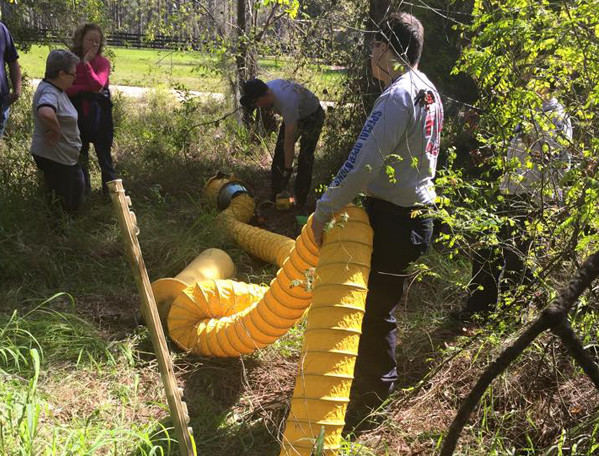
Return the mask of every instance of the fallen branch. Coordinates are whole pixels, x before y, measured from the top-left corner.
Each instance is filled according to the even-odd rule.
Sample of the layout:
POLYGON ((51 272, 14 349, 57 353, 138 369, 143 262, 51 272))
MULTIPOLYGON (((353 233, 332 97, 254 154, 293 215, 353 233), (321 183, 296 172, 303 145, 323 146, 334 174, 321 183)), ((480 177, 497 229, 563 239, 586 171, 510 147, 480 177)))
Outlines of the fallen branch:
POLYGON ((463 402, 446 435, 440 456, 452 456, 461 433, 471 414, 486 390, 493 380, 507 369, 512 362, 543 332, 550 329, 560 338, 570 353, 576 360, 591 379, 599 390, 599 369, 588 354, 584 350, 580 341, 573 331, 567 319, 568 313, 581 294, 586 290, 599 275, 599 252, 596 252, 586 260, 554 303, 542 312, 539 318, 523 331, 519 337, 499 355, 497 359, 488 366, 482 374, 474 387, 463 402))

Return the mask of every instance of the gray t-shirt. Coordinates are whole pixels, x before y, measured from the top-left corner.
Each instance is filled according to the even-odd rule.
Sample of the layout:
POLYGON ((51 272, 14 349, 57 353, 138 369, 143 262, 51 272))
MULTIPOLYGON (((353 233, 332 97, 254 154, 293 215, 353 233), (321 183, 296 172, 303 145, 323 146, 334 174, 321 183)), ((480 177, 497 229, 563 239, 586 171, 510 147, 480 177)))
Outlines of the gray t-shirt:
POLYGON ((316 111, 320 105, 318 97, 301 85, 295 82, 281 79, 278 79, 267 82, 267 85, 274 94, 276 99, 274 106, 275 111, 283 117, 283 121, 288 124, 296 123, 297 121, 305 118, 316 111))
POLYGON ((75 165, 78 161, 82 144, 78 124, 78 113, 65 92, 48 81, 44 80, 39 84, 34 96, 33 101, 34 129, 30 153, 69 166, 75 165), (37 110, 44 106, 52 108, 56 113, 60 127, 61 136, 57 144, 51 147, 46 144, 45 139, 46 128, 40 119, 37 110))

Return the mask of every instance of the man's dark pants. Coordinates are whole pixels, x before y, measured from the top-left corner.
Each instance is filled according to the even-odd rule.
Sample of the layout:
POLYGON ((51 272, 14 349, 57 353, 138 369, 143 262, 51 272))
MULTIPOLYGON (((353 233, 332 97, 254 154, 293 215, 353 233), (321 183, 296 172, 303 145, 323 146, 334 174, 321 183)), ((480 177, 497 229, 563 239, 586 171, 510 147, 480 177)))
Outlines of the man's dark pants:
MULTIPOLYGON (((298 158, 298 169, 295 184, 295 195, 298 205, 302 206, 306 204, 312 180, 312 172, 314 160, 314 154, 323 126, 325 118, 325 112, 320 106, 315 112, 304 118, 298 121, 298 135, 300 143, 300 152, 298 158)), ((284 190, 284 179, 285 157, 284 151, 285 129, 285 123, 283 123, 280 128, 275 149, 271 171, 271 197, 274 202, 277 195, 284 190)))
POLYGON ((71 165, 65 165, 46 158, 34 155, 34 159, 38 168, 42 171, 49 193, 51 199, 57 197, 61 205, 66 212, 71 214, 77 211, 81 204, 84 190, 84 179, 82 170, 79 164, 71 165))
POLYGON ((474 252, 472 259, 472 278, 469 288, 469 297, 465 309, 468 313, 486 312, 493 311, 497 305, 500 291, 514 289, 519 286, 530 284, 533 279, 533 273, 526 265, 525 261, 532 246, 532 239, 526 233, 526 221, 530 219, 530 196, 506 196, 504 205, 498 211, 510 217, 515 221, 514 226, 504 225, 499 234, 500 245, 481 249, 474 252))
POLYGON ((412 217, 413 208, 404 208, 379 199, 367 198, 365 205, 374 231, 374 241, 366 304, 366 312, 364 317, 351 397, 355 407, 376 408, 386 399, 392 390, 397 377, 395 352, 397 335, 396 310, 403 293, 408 266, 422 255, 430 245, 433 229, 433 220, 425 215, 412 217))

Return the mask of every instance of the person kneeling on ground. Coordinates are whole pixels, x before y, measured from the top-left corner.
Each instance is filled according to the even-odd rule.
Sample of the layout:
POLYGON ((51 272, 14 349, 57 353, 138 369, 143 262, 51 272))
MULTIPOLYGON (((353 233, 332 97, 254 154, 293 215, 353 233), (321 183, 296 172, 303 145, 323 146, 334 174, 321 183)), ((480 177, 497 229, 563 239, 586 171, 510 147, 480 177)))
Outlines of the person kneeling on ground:
POLYGON ((241 105, 249 109, 257 107, 274 109, 283 119, 277 140, 271 171, 271 201, 276 201, 277 195, 287 190, 292 173, 292 169, 295 153, 295 143, 300 138, 300 152, 298 158, 298 169, 295 184, 295 195, 298 207, 303 208, 307 202, 312 180, 312 171, 314 159, 314 152, 324 124, 325 114, 318 98, 306 88, 295 82, 279 79, 265 83, 259 79, 253 79, 246 82, 243 86, 243 95, 240 100, 241 105))
POLYGON ((374 233, 373 248, 362 332, 346 423, 346 431, 351 429, 371 411, 379 407, 391 393, 398 377, 395 356, 397 329, 395 313, 403 293, 407 267, 428 249, 432 236, 433 222, 426 210, 434 203, 436 196, 433 180, 439 152, 443 115, 441 98, 435 87, 418 68, 423 45, 424 33, 422 24, 412 14, 398 13, 384 20, 373 44, 371 63, 373 74, 386 88, 376 102, 347 160, 317 204, 312 227, 317 242, 321 242, 324 228, 334 214, 355 198, 364 189, 367 195, 365 205, 374 233))
POLYGON ((72 50, 81 60, 77 67, 77 74, 73 85, 66 91, 77 111, 79 116, 78 124, 81 134, 82 144, 81 153, 86 193, 91 193, 91 184, 89 172, 89 153, 90 143, 93 143, 95 151, 101 171, 102 179, 102 189, 104 196, 108 194, 107 182, 116 179, 111 152, 114 134, 111 97, 109 88, 110 62, 102 54, 104 43, 104 36, 101 28, 94 24, 85 24, 77 29, 73 37, 73 45, 72 50))
POLYGON ((84 188, 84 179, 82 170, 78 162, 81 143, 80 135, 77 123, 79 115, 65 92, 73 83, 79 58, 68 50, 53 50, 48 56, 46 63, 45 77, 37 88, 33 100, 34 131, 30 150, 37 166, 42 172, 51 196, 57 197, 66 213, 72 214, 80 207, 84 188))

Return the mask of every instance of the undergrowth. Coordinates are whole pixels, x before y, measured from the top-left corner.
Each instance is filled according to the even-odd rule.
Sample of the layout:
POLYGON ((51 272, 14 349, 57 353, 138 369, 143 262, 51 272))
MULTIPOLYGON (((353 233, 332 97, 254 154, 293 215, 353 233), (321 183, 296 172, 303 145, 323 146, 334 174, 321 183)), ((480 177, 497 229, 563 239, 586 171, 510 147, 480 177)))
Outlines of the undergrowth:
MULTIPOLYGON (((110 203, 100 195, 99 169, 92 169, 94 191, 75 220, 55 219, 45 203, 39 178, 28 152, 31 127, 28 100, 23 100, 13 111, 0 156, 0 352, 0 455, 177 455, 165 398, 148 335, 137 316, 139 298, 126 260, 110 203)), ((174 276, 204 248, 221 247, 234 257, 238 280, 268 284, 276 271, 239 250, 214 227, 215 212, 202 197, 203 183, 219 170, 233 172, 250 183, 258 199, 265 196, 272 137, 258 140, 241 128, 233 117, 214 125, 205 123, 222 115, 228 107, 185 95, 180 104, 165 90, 157 90, 140 103, 115 97, 117 171, 132 201, 141 232, 139 237, 151 280, 174 276)), ((459 404, 479 374, 504 343, 536 309, 527 309, 521 319, 499 319, 468 330, 449 323, 448 313, 461 304, 469 277, 469 263, 463 253, 450 257, 439 243, 415 269, 399 313, 399 342, 400 389, 389 402, 381 425, 368 434, 343 441, 342 455, 434 454, 459 404)), ((597 393, 552 337, 545 336, 487 392, 461 442, 460 455, 591 455, 597 451, 597 393)), ((208 359, 183 355, 172 346, 176 372, 188 406, 200 455, 278 455, 279 441, 293 388, 304 327, 299 325, 270 347, 242 359, 208 359)), ((582 300, 573 320, 587 347, 597 347, 598 324, 589 302, 582 300)), ((326 182, 346 143, 340 141, 324 141, 317 184, 326 182)), ((333 138, 338 124, 331 121, 326 136, 333 138)))

